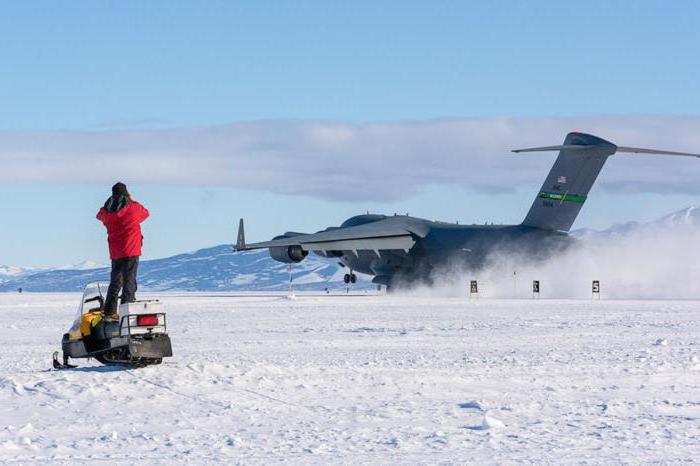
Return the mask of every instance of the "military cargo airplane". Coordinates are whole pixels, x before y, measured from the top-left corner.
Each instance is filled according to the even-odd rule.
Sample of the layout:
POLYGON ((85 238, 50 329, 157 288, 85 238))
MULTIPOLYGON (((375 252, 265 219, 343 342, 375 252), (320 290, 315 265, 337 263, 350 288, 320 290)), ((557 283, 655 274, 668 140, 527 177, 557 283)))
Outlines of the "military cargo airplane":
POLYGON ((589 192, 608 157, 616 153, 659 154, 666 155, 700 157, 699 154, 620 146, 590 134, 572 132, 567 135, 562 145, 512 150, 512 152, 560 151, 558 157, 523 222, 518 225, 464 225, 432 221, 408 216, 360 215, 349 218, 338 227, 333 227, 311 234, 288 232, 265 242, 246 244, 243 219, 240 220, 235 251, 268 248, 272 258, 283 263, 299 263, 311 252, 338 260, 340 265, 350 269, 350 273, 345 275, 345 283, 356 281, 355 271, 373 276, 372 282, 390 288, 399 284, 430 280, 435 270, 456 265, 473 270, 483 267, 492 252, 501 251, 537 258, 546 258, 571 245, 575 241, 567 234, 587 198, 589 192))

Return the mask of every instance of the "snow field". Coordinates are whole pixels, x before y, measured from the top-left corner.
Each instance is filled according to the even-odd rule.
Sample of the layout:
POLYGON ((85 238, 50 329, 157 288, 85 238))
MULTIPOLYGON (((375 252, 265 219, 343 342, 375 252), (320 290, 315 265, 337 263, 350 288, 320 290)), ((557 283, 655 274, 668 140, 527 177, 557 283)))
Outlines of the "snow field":
POLYGON ((505 300, 386 296, 332 296, 298 293, 293 301, 281 295, 246 294, 162 293, 175 355, 159 366, 132 370, 101 366, 96 361, 78 360, 79 369, 58 372, 50 368, 50 357, 73 318, 80 297, 76 294, 0 294, 0 325, 3 347, 0 357, 0 461, 11 463, 82 463, 98 460, 113 462, 263 463, 286 461, 294 463, 537 462, 567 463, 580 462, 695 462, 700 452, 700 303, 692 301, 505 300))

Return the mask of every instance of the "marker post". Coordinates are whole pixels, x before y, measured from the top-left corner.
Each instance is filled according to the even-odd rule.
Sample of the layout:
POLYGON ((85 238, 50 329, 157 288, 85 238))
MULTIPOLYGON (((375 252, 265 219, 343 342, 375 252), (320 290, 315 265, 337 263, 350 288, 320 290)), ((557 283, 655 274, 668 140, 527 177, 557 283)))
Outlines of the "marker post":
POLYGON ((288 284, 288 295, 289 299, 294 297, 293 286, 293 281, 292 266, 290 263, 288 266, 288 277, 289 275, 288 284))
POLYGON ((471 280, 470 283, 470 287, 469 298, 471 299, 475 295, 478 300, 479 293, 478 290, 478 285, 477 280, 471 280))

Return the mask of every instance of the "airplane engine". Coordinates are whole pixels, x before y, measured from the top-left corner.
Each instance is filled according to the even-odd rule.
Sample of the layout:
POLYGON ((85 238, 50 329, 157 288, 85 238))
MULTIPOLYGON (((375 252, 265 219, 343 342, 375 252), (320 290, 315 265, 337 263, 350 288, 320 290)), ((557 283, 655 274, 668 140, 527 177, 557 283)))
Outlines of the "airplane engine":
POLYGON ((304 251, 301 246, 295 245, 290 246, 286 246, 276 247, 269 248, 270 255, 274 260, 285 263, 296 263, 300 262, 308 255, 308 251, 304 251))

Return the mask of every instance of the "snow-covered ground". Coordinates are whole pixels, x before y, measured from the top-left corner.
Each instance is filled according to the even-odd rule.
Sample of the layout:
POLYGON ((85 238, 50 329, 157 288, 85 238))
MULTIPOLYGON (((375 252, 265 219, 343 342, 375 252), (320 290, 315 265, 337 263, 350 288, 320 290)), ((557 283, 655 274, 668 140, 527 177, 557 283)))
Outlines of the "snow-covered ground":
POLYGON ((72 319, 79 294, 6 294, 0 294, 0 462, 186 462, 194 464, 221 462, 264 463, 283 461, 307 463, 479 462, 483 463, 542 462, 636 463, 645 462, 696 462, 700 456, 700 305, 699 301, 481 300, 423 297, 298 295, 294 301, 273 295, 163 294, 175 355, 160 366, 133 370, 104 367, 93 361, 77 360, 82 368, 58 372, 50 368, 51 353, 72 319))

